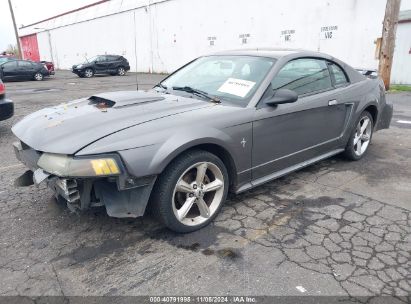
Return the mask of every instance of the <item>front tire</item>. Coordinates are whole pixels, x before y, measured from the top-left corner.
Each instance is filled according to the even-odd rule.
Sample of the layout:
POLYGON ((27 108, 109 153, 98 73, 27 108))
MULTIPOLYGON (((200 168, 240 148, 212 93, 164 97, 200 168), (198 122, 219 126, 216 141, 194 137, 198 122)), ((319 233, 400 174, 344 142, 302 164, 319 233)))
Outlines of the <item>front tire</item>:
POLYGON ((93 77, 94 76, 94 72, 93 69, 89 68, 88 68, 84 70, 84 77, 89 78, 93 77))
POLYGON ((164 171, 159 177, 153 190, 151 201, 151 209, 158 219, 162 223, 170 229, 176 232, 186 233, 198 230, 209 224, 218 214, 227 196, 229 181, 227 170, 223 162, 215 155, 205 151, 199 150, 194 150, 183 154, 174 160, 164 171))
POLYGON ((356 161, 361 159, 365 155, 368 150, 369 145, 371 142, 374 127, 374 123, 372 115, 368 111, 364 111, 360 116, 357 122, 356 127, 353 131, 351 135, 345 150, 344 155, 350 160, 356 161))

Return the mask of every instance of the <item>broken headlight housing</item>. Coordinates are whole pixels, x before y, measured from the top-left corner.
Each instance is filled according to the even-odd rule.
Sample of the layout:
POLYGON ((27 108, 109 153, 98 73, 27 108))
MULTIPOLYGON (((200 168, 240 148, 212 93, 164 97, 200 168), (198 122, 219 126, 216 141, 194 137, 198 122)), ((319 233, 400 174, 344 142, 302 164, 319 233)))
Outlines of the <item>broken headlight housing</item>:
POLYGON ((121 174, 121 170, 118 157, 112 156, 96 156, 96 158, 75 158, 67 155, 47 153, 43 153, 38 161, 37 165, 46 172, 61 177, 94 177, 117 176, 121 174))

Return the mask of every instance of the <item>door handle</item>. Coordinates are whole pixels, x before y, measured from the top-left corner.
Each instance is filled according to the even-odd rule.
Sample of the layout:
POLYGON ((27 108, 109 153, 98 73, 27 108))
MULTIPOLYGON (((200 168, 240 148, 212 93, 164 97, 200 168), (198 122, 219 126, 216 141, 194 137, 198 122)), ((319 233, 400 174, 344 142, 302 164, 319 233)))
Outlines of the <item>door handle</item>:
POLYGON ((337 100, 333 99, 335 100, 330 100, 328 103, 329 106, 337 105, 338 101, 337 103, 337 100))

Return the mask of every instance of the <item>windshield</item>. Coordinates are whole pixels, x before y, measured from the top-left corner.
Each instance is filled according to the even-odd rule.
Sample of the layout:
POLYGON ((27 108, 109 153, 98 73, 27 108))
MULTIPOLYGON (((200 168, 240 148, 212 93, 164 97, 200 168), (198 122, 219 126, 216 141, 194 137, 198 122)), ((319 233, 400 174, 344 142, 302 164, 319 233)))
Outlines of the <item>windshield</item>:
MULTIPOLYGON (((211 96, 215 96, 222 101, 229 101, 243 105, 249 102, 254 93, 261 83, 275 62, 275 59, 262 57, 250 56, 226 56, 214 56, 202 57, 187 65, 170 76, 159 85, 159 90, 164 89, 171 90, 174 88, 182 88, 186 87, 197 90, 201 90, 211 96)), ((181 90, 173 92, 178 94, 181 90)))

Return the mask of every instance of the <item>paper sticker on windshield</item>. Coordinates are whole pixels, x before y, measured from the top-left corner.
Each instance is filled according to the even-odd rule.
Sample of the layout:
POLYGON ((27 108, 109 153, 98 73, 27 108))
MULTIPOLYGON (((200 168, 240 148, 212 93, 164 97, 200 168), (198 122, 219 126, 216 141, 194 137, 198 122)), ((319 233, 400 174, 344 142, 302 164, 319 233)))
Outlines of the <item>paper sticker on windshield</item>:
POLYGON ((255 84, 255 82, 239 79, 232 78, 228 78, 226 82, 217 90, 220 92, 227 93, 233 95, 238 96, 243 98, 244 97, 248 94, 255 84))

